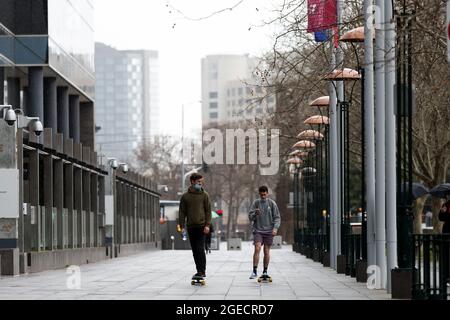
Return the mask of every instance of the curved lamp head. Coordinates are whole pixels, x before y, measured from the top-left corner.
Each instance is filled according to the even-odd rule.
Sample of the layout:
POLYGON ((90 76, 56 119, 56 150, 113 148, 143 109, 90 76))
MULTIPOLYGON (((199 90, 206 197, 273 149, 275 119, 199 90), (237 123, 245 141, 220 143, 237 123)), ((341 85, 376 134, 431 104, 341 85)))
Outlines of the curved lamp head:
POLYGON ((315 116, 313 116, 309 118, 304 121, 304 124, 315 125, 329 125, 330 121, 328 117, 319 115, 315 116))
POLYGON ((349 68, 346 68, 342 69, 336 69, 332 72, 326 75, 325 75, 324 79, 326 80, 339 81, 353 81, 360 80, 361 78, 361 74, 357 71, 349 68))
POLYGON ((292 147, 295 148, 308 149, 312 149, 316 147, 316 145, 312 142, 307 140, 303 140, 298 142, 292 147))
POLYGON ((359 43, 364 42, 365 37, 364 34, 364 26, 360 27, 358 27, 350 30, 346 32, 341 36, 340 41, 344 42, 353 43, 359 43))
POLYGON ((308 130, 301 132, 297 137, 297 138, 302 139, 321 140, 325 139, 324 138, 323 133, 322 135, 319 131, 313 130, 308 130))
POLYGON ((289 154, 290 157, 295 156, 301 159, 303 159, 307 158, 309 153, 305 151, 297 150, 294 151, 289 154))
POLYGON ((290 164, 297 165, 301 165, 303 162, 300 158, 296 157, 294 157, 289 159, 288 158, 287 163, 290 164))
POLYGON ((310 105, 312 107, 329 107, 330 101, 330 97, 328 96, 323 96, 316 99, 308 105, 310 105))

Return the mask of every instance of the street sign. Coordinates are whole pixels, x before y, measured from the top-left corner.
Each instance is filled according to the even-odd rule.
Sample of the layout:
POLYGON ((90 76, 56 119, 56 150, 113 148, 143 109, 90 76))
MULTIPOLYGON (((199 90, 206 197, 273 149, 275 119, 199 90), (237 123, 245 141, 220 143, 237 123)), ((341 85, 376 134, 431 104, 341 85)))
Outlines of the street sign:
POLYGON ((448 51, 448 61, 450 64, 450 0, 447 0, 447 27, 446 29, 447 33, 448 51))

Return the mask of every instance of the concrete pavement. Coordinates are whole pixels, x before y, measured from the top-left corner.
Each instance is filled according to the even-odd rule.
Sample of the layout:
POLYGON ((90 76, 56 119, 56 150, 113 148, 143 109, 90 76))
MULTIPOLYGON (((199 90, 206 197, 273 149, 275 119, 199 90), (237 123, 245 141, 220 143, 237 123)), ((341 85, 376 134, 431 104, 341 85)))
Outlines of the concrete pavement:
MULTIPOLYGON (((255 280, 248 280, 252 267, 252 243, 243 243, 242 251, 226 251, 226 244, 222 243, 220 251, 213 251, 207 257, 207 286, 191 286, 190 279, 195 270, 191 251, 153 251, 131 256, 80 266, 79 288, 77 288, 77 274, 67 273, 67 270, 55 270, 15 277, 4 277, 0 279, 0 300, 8 299, 13 300, 35 299, 42 300, 80 299, 85 300, 115 300, 119 299, 134 300, 286 300, 368 300, 391 299, 385 290, 368 290, 365 284, 357 283, 355 279, 335 272, 292 251, 292 246, 283 246, 283 249, 272 250, 272 260, 268 271, 274 282, 260 284, 255 280)), ((258 272, 262 271, 262 256, 258 272)))

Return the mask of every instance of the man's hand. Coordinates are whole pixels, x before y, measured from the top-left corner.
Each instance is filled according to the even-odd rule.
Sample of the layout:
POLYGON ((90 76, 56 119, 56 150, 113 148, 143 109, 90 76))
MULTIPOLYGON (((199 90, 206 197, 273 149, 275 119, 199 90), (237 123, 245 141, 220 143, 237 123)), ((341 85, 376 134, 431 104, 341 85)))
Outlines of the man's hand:
POLYGON ((209 226, 205 226, 204 229, 204 234, 206 234, 206 235, 210 233, 210 229, 209 226))
POLYGON ((255 215, 259 215, 260 214, 260 210, 261 209, 257 208, 255 210, 255 215))
POLYGON ((273 229, 272 234, 274 236, 278 235, 277 234, 278 229, 277 231, 277 229, 273 229))

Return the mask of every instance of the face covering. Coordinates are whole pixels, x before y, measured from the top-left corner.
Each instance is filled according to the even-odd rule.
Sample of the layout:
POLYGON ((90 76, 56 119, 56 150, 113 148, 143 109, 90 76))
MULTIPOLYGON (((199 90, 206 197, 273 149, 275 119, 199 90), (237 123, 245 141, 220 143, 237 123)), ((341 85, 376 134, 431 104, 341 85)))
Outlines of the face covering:
POLYGON ((196 191, 201 191, 202 187, 200 184, 196 184, 195 183, 194 188, 196 191))

